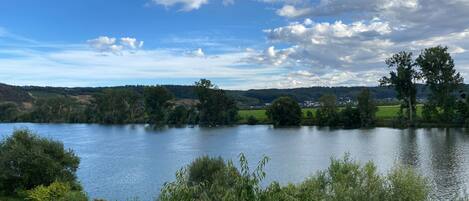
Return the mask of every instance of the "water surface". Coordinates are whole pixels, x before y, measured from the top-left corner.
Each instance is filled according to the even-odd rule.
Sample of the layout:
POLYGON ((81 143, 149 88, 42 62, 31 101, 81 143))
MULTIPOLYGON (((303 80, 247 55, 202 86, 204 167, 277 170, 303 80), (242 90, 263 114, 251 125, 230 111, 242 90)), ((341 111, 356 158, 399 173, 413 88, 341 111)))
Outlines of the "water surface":
POLYGON ((0 136, 9 136, 15 128, 28 128, 43 136, 62 141, 67 148, 71 148, 80 156, 81 160, 78 176, 86 191, 93 198, 105 198, 111 200, 123 200, 127 198, 138 197, 143 201, 155 198, 164 182, 173 180, 175 172, 183 166, 189 163, 196 157, 203 155, 221 156, 227 159, 237 160, 239 153, 243 152, 254 166, 265 154, 271 158, 266 168, 267 174, 266 182, 275 180, 285 184, 289 182, 298 183, 318 170, 327 169, 331 157, 340 157, 349 152, 353 158, 362 162, 374 161, 381 173, 385 173, 395 164, 410 165, 429 178, 432 189, 432 196, 436 199, 449 199, 454 195, 465 191, 469 184, 469 136, 464 129, 407 129, 403 130, 386 128, 343 130, 332 130, 327 128, 307 127, 276 129, 266 125, 225 127, 221 128, 169 128, 156 130, 144 125, 127 125, 111 126, 88 124, 39 124, 20 123, 16 124, 0 124, 0 136))

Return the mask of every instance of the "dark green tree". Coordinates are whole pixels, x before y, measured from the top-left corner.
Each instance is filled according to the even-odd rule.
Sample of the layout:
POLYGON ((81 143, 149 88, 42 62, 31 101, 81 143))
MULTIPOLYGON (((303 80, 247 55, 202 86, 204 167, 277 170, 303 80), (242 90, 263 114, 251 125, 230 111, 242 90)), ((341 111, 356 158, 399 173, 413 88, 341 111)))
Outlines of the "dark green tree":
POLYGON ((90 116, 88 116, 88 121, 93 122, 114 124, 131 123, 140 122, 143 118, 143 107, 142 96, 134 90, 128 89, 108 89, 100 93, 94 95, 92 102, 85 113, 90 116))
POLYGON ((40 185, 48 185, 55 181, 64 182, 74 184, 78 189, 79 185, 76 181, 76 173, 80 161, 73 151, 64 149, 63 144, 59 142, 40 137, 27 130, 17 130, 9 137, 0 142, 0 194, 14 194, 24 190, 28 190, 40 185))
POLYGON ((246 124, 247 123, 249 125, 255 125, 259 123, 259 121, 255 116, 251 115, 247 118, 246 124))
POLYGON ((188 122, 188 117, 189 113, 188 109, 184 106, 182 105, 178 105, 180 106, 177 106, 169 112, 167 123, 168 121, 168 124, 179 125, 187 124, 188 122))
POLYGON ((197 106, 199 117, 199 124, 205 126, 210 126, 227 125, 235 123, 237 119, 238 108, 234 99, 226 95, 225 91, 217 88, 216 86, 212 84, 210 80, 202 79, 195 83, 195 92, 199 100, 199 104, 197 106))
POLYGON ((145 110, 149 123, 156 124, 161 124, 165 123, 170 105, 169 101, 173 99, 174 97, 172 93, 164 87, 160 86, 153 86, 149 87, 145 87, 144 92, 145 106, 145 110))
POLYGON ((453 119, 456 99, 455 91, 463 84, 463 78, 455 69, 454 61, 449 53, 447 47, 438 46, 423 50, 416 61, 420 68, 424 79, 431 92, 428 98, 428 102, 424 108, 426 110, 424 114, 437 114, 440 121, 449 122, 453 119), (437 112, 438 108, 442 110, 441 114, 437 112))
POLYGON ((455 122, 461 124, 465 124, 466 127, 469 126, 469 96, 467 96, 465 92, 461 90, 459 93, 460 96, 458 100, 456 101, 455 110, 456 115, 455 122))
POLYGON ((301 108, 297 102, 293 98, 289 97, 280 97, 273 101, 271 105, 266 109, 266 114, 271 122, 276 126, 297 126, 301 124, 302 113, 301 108))
POLYGON ((340 110, 340 118, 342 123, 345 128, 357 128, 361 126, 361 124, 360 111, 356 108, 352 107, 349 103, 341 112, 340 110))
POLYGON ((369 90, 368 89, 364 89, 358 96, 358 103, 357 108, 359 113, 360 125, 362 127, 369 127, 374 125, 375 121, 376 113, 378 109, 369 90))
POLYGON ((397 93, 397 98, 402 101, 400 110, 400 114, 404 114, 403 110, 406 109, 406 114, 407 118, 411 123, 414 121, 414 117, 416 113, 416 81, 420 79, 420 74, 415 68, 416 65, 412 58, 412 53, 403 51, 396 54, 389 58, 385 61, 388 66, 388 68, 392 69, 389 77, 383 77, 380 81, 381 86, 393 86, 397 93))
POLYGON ((57 123, 62 122, 71 122, 73 123, 86 121, 84 112, 85 106, 79 103, 75 98, 64 96, 57 96, 59 97, 41 98, 35 100, 32 111, 25 116, 23 116, 24 120, 35 122, 53 122, 57 123))
POLYGON ((15 121, 17 116, 18 116, 19 111, 17 106, 15 103, 7 102, 5 103, 0 103, 0 122, 10 122, 15 121))
POLYGON ((339 119, 338 110, 335 96, 331 94, 327 94, 322 96, 321 96, 319 100, 320 106, 317 110, 316 113, 316 120, 318 125, 321 126, 337 126, 340 120, 339 119))

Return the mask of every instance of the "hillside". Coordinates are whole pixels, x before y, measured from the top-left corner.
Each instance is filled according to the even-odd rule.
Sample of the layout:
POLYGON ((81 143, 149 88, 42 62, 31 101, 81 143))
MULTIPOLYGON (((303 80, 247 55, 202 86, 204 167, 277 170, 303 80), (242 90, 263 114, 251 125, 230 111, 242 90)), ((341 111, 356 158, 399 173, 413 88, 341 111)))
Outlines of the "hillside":
POLYGON ((33 100, 33 99, 28 93, 28 92, 21 87, 14 86, 3 84, 0 83, 0 102, 13 102, 18 103, 29 102, 33 100))
MULTIPOLYGON (((396 93, 392 88, 382 87, 309 87, 307 88, 279 89, 264 89, 242 90, 227 90, 227 93, 238 101, 242 107, 251 106, 261 106, 271 102, 278 97, 283 96, 291 96, 300 102, 311 101, 315 101, 324 94, 333 94, 337 96, 339 100, 354 100, 358 93, 365 88, 370 89, 377 100, 384 101, 394 100, 396 93)), ((128 88, 141 93, 144 86, 139 85, 135 86, 101 87, 76 87, 72 88, 62 87, 49 87, 27 86, 15 86, 0 84, 0 102, 8 101, 18 103, 31 102, 36 98, 42 98, 58 96, 87 96, 92 95, 106 89, 119 88, 128 88)), ((175 85, 165 85, 175 96, 178 99, 195 99, 196 97, 193 91, 193 86, 175 85)), ((423 85, 419 85, 417 99, 424 99, 427 93, 423 85)))

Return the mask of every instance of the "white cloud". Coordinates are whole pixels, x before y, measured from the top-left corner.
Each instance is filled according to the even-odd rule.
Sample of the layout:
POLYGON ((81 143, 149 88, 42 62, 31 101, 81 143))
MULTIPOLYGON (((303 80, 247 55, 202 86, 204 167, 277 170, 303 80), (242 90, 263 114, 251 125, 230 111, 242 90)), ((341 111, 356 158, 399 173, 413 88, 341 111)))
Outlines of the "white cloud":
POLYGON ((291 5, 285 5, 280 9, 275 12, 280 16, 282 16, 292 18, 306 15, 311 12, 311 9, 307 8, 298 9, 291 5))
POLYGON ((118 54, 122 54, 122 51, 127 49, 131 50, 135 50, 143 47, 143 41, 138 41, 138 40, 134 38, 126 37, 121 38, 118 43, 117 38, 105 36, 100 36, 100 37, 93 39, 88 40, 87 42, 90 46, 91 47, 97 51, 105 53, 109 52, 111 53, 118 54))
POLYGON ((284 74, 277 79, 280 86, 340 85, 376 85, 379 78, 386 73, 384 60, 392 54, 402 50, 411 51, 418 55, 421 49, 439 45, 448 46, 450 51, 454 58, 458 69, 464 75, 469 75, 469 24, 469 0, 374 0, 322 0, 318 3, 305 0, 264 0, 264 2, 284 4, 276 13, 287 18, 297 18, 298 22, 292 22, 288 25, 265 30, 270 48, 253 56, 252 61, 267 65, 272 65, 290 69, 291 73, 284 74), (337 20, 333 23, 325 22, 317 22, 324 16, 337 20), (355 21, 344 23, 340 19, 354 19, 355 21), (275 49, 272 45, 283 48, 275 49), (289 52, 283 54, 279 52, 289 52))
POLYGON ((200 8, 203 5, 208 3, 208 0, 151 0, 153 3, 167 7, 176 6, 174 5, 179 5, 183 6, 181 8, 182 11, 187 11, 196 10, 200 8))
POLYGON ((126 47, 133 49, 142 48, 144 43, 143 41, 137 41, 137 39, 128 37, 124 37, 120 39, 121 44, 126 47))
MULTIPOLYGON (((0 57, 0 79, 4 82, 12 84, 25 85, 78 86, 100 86, 115 82, 117 85, 128 84, 143 84, 145 80, 174 80, 174 81, 187 80, 186 84, 190 84, 201 78, 226 80, 228 83, 217 83, 220 87, 231 88, 241 88, 250 86, 241 86, 236 83, 229 84, 229 80, 245 79, 249 82, 260 77, 269 77, 275 70, 264 68, 244 62, 242 59, 250 55, 245 51, 220 53, 208 57, 196 57, 184 54, 184 50, 165 49, 142 50, 131 54, 99 56, 93 51, 82 49, 67 49, 50 52, 25 52, 21 50, 13 54, 22 55, 17 57, 0 57)), ((168 84, 168 81, 164 81, 158 84, 168 84)))
POLYGON ((191 52, 191 56, 192 55, 196 57, 204 57, 205 55, 204 50, 203 52, 202 48, 199 48, 191 52))

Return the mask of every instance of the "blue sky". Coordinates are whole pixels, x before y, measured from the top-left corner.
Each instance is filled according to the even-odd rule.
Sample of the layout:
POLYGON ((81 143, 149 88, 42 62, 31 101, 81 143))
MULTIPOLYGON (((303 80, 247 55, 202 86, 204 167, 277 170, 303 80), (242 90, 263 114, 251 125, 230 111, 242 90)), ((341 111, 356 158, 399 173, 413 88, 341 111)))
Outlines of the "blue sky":
POLYGON ((469 71, 469 55, 466 50, 469 46, 469 0, 317 0, 119 0, 82 0, 78 1, 48 0, 41 1, 23 0, 4 0, 0 6, 0 82, 19 85, 64 86, 104 86, 134 84, 190 84, 201 78, 211 79, 222 88, 237 89, 262 88, 283 88, 317 86, 350 86, 377 85, 377 80, 386 73, 384 59, 393 53, 403 50, 418 53, 421 49, 436 45, 448 46, 457 63, 457 68, 465 77, 469 71))

